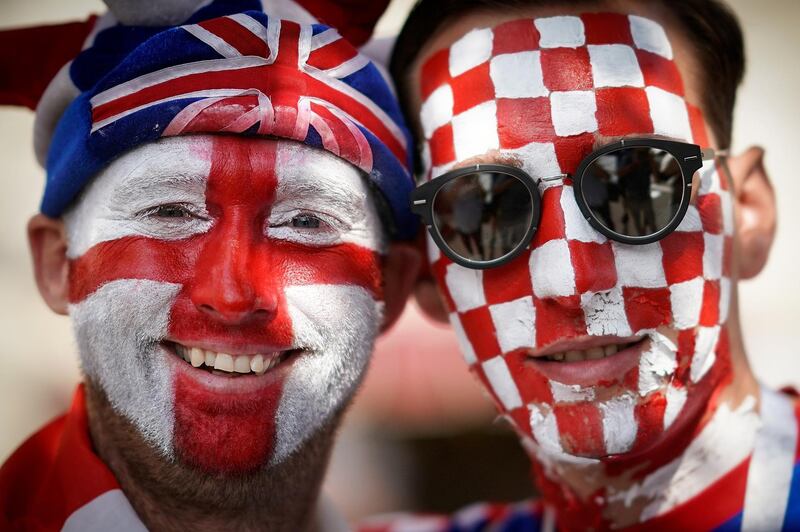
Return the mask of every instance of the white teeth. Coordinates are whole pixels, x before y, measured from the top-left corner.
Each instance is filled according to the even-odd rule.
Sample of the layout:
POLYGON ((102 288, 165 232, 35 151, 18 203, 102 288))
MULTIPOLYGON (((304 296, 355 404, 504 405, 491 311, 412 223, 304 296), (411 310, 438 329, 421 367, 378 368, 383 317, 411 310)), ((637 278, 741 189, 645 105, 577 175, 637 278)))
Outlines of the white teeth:
POLYGON ((264 360, 262 354, 254 355, 250 361, 250 370, 258 374, 263 373, 265 370, 264 360))
POLYGON ((249 373, 251 368, 250 367, 250 357, 246 356, 238 356, 234 358, 234 371, 238 373, 249 373))
POLYGON ((176 344, 176 353, 181 357, 188 362, 190 362, 190 359, 188 349, 183 346, 181 346, 176 344))
POLYGON ((267 368, 268 370, 274 368, 280 361, 280 354, 278 353, 274 353, 270 355, 270 361, 267 368))
POLYGON ((594 347, 586 350, 586 358, 589 360, 596 360, 600 359, 604 357, 604 349, 601 347, 594 347))
POLYGON ((202 365, 205 361, 205 355, 204 351, 196 347, 191 349, 191 358, 190 362, 194 367, 198 367, 202 365))
POLYGON ((621 345, 619 344, 609 344, 611 345, 593 347, 583 351, 576 350, 572 350, 564 352, 556 353, 546 356, 545 358, 552 361, 557 361, 576 362, 588 360, 598 360, 615 354, 620 351, 625 349, 632 344, 621 345))
POLYGON ((214 369, 230 372, 234 372, 234 366, 233 359, 230 355, 222 353, 217 353, 214 369))
POLYGON ((194 367, 203 366, 230 373, 246 374, 251 373, 262 375, 279 364, 282 360, 283 351, 263 354, 243 355, 233 355, 205 350, 195 347, 189 347, 174 343, 176 354, 194 367))

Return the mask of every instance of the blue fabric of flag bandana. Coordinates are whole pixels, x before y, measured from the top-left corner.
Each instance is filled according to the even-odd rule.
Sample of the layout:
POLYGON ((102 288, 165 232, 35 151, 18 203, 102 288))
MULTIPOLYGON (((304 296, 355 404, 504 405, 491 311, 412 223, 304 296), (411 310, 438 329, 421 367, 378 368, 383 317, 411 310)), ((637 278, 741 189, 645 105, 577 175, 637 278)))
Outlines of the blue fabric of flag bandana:
POLYGON ((390 210, 394 236, 403 240, 414 237, 417 222, 408 209, 408 197, 413 185, 411 174, 411 140, 392 89, 377 67, 339 35, 335 29, 319 24, 301 24, 268 16, 257 1, 216 0, 197 11, 183 25, 171 27, 141 27, 116 24, 95 33, 93 41, 71 64, 69 76, 80 93, 64 112, 56 128, 47 157, 47 181, 41 209, 46 216, 59 217, 92 178, 118 156, 139 145, 169 136, 207 133, 263 136, 291 139, 329 151, 363 170, 385 199, 390 210))

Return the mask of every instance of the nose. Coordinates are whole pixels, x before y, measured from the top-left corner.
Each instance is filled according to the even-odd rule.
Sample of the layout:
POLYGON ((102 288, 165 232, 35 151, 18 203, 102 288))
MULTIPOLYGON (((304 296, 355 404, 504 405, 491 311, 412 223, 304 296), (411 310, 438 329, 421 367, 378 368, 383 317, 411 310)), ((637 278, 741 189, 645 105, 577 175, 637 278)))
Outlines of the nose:
POLYGON ((275 276, 270 274, 271 265, 263 250, 258 249, 258 241, 245 230, 237 229, 235 224, 225 224, 229 227, 213 228, 207 244, 203 248, 197 261, 193 285, 190 290, 190 298, 197 309, 215 319, 228 324, 235 324, 254 319, 270 319, 275 313, 278 303, 278 291, 274 281, 275 276))
POLYGON ((609 290, 616 285, 616 269, 612 244, 586 221, 579 209, 571 186, 553 186, 545 189, 542 194, 542 213, 539 227, 531 245, 532 256, 530 266, 536 292, 539 297, 550 297, 573 296, 585 293, 609 290))

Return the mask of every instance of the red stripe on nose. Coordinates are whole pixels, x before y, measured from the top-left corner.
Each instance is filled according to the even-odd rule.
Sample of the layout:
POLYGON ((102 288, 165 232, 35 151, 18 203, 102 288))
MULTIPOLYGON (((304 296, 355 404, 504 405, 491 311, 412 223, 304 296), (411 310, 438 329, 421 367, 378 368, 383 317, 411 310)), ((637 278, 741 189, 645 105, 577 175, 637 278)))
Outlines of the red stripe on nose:
POLYGON ((206 208, 214 220, 214 226, 203 239, 203 246, 193 267, 194 273, 186 287, 187 295, 202 314, 210 315, 216 321, 227 324, 241 323, 259 316, 262 320, 276 314, 282 278, 274 273, 281 265, 271 253, 259 253, 266 243, 263 226, 273 201, 277 185, 275 166, 277 142, 241 142, 236 139, 223 137, 214 140, 212 160, 206 193, 206 208))

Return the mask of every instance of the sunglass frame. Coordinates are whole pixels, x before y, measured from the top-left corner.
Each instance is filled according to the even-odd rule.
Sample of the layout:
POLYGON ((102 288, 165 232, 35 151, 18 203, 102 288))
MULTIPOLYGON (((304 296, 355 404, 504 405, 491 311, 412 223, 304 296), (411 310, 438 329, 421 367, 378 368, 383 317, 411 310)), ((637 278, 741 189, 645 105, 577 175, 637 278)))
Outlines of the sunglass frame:
MULTIPOLYGON (((691 201, 692 175, 703 166, 704 153, 700 146, 690 143, 654 138, 630 138, 617 141, 593 151, 583 159, 574 175, 566 174, 554 177, 572 178, 574 197, 585 220, 596 230, 611 240, 630 245, 643 245, 655 242, 665 237, 677 228, 685 216, 691 201), (681 171, 683 193, 679 207, 673 218, 665 227, 651 235, 636 237, 621 234, 611 230, 594 216, 583 194, 582 183, 585 172, 596 159, 610 152, 624 148, 647 147, 665 151, 676 159, 681 171)), ((535 178, 516 166, 497 164, 476 164, 447 172, 436 178, 415 188, 411 194, 411 211, 421 218, 433 240, 445 256, 459 265, 473 269, 488 269, 508 263, 528 247, 539 225, 541 214, 541 198, 538 185, 543 181, 552 180, 551 176, 535 178), (487 261, 475 261, 459 255, 444 241, 438 228, 434 222, 433 211, 436 195, 445 184, 455 179, 478 172, 489 172, 506 174, 519 180, 526 188, 531 198, 532 217, 530 226, 518 245, 501 257, 487 261)))
POLYGON ((573 189, 578 206, 587 222, 596 230, 608 238, 621 243, 633 245, 644 245, 659 241, 676 229, 682 221, 689 207, 694 173, 703 166, 703 153, 700 146, 693 144, 663 139, 645 138, 634 138, 632 139, 623 139, 595 150, 582 160, 573 178, 573 189), (586 171, 598 158, 611 152, 626 148, 635 148, 645 147, 658 149, 667 152, 675 158, 680 168, 683 182, 683 192, 679 207, 672 219, 666 226, 653 234, 642 236, 630 236, 618 233, 605 226, 592 212, 584 196, 582 184, 586 171))
POLYGON ((431 237, 443 253, 454 262, 471 269, 486 269, 502 265, 511 260, 527 247, 538 228, 541 212, 541 199, 538 189, 538 183, 521 169, 509 165, 487 164, 478 164, 450 171, 437 178, 414 189, 411 194, 411 211, 422 219, 431 237), (485 172, 506 174, 520 181, 526 188, 531 199, 532 218, 531 223, 519 244, 503 256, 489 261, 475 261, 457 254, 444 240, 438 228, 434 222, 433 211, 436 196, 443 186, 453 180, 471 174, 485 172))

